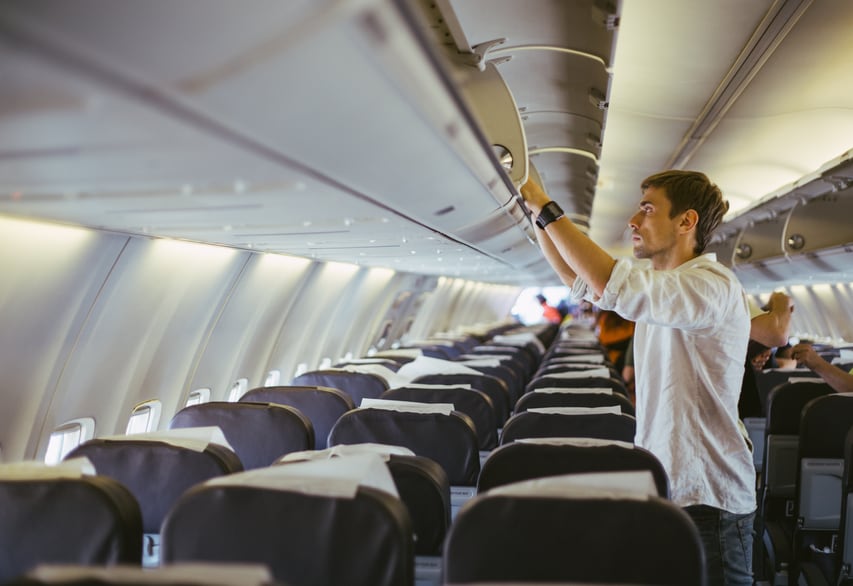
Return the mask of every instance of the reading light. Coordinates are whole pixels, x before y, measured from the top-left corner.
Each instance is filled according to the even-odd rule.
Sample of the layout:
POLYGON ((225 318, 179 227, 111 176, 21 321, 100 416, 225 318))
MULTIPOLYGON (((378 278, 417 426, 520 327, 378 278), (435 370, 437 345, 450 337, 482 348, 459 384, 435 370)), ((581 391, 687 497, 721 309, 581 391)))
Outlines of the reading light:
POLYGON ((799 234, 793 234, 788 237, 786 242, 788 247, 794 250, 801 250, 805 244, 805 240, 803 236, 799 234))
POLYGON ((737 257, 741 259, 745 259, 749 258, 752 254, 752 249, 749 244, 743 243, 745 244, 738 245, 735 253, 737 257))
POLYGON ((512 169, 513 161, 513 157, 510 151, 502 145, 496 144, 491 146, 494 153, 503 168, 504 167, 508 171, 512 169))

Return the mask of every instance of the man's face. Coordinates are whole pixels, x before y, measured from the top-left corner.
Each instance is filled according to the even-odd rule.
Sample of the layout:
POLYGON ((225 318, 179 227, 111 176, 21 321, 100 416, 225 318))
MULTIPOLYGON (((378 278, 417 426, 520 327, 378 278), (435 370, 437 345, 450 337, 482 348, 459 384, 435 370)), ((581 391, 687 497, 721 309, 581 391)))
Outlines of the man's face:
POLYGON ((678 222, 682 219, 680 214, 674 218, 670 218, 671 203, 663 188, 649 187, 644 191, 638 210, 630 219, 628 224, 632 231, 632 241, 634 256, 639 259, 647 258, 652 259, 666 254, 675 246, 678 222))

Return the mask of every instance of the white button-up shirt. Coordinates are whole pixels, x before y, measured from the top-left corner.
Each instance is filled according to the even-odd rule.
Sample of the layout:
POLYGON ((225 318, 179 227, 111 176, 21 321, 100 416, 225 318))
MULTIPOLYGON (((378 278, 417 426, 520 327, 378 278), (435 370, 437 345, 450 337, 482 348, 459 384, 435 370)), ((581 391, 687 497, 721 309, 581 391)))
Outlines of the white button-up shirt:
POLYGON ((736 514, 746 514, 755 510, 755 475, 751 453, 739 427, 737 405, 741 387, 750 328, 750 317, 746 295, 733 273, 718 262, 713 254, 704 254, 670 270, 654 270, 649 261, 618 260, 601 298, 597 299, 580 278, 574 282, 573 297, 582 297, 637 323, 634 336, 637 429, 635 442, 653 453, 662 463, 670 478, 672 501, 681 506, 704 504, 736 514))

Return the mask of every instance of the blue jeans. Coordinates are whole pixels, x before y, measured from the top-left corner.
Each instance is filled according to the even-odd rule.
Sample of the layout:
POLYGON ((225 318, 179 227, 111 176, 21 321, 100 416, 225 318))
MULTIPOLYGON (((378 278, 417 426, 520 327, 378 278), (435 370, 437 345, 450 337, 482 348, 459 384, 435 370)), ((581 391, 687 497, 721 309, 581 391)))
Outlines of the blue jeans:
POLYGON ((753 586, 752 564, 753 528, 755 513, 740 515, 731 513, 705 505, 684 507, 685 512, 691 517, 699 531, 705 553, 708 586, 753 586))

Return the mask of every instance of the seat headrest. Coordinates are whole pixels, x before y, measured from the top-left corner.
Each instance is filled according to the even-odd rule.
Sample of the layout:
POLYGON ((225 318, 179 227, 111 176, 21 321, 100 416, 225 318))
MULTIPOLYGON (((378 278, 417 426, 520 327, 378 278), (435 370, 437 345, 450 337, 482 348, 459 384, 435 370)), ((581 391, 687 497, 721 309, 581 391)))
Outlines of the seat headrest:
POLYGON ((0 480, 34 480, 64 478, 77 478, 96 475, 95 467, 87 457, 78 457, 63 461, 55 465, 51 465, 38 461, 27 461, 12 463, 0 464, 0 480))
POLYGON ((109 436, 98 438, 107 441, 123 441, 127 440, 161 442, 199 452, 203 452, 209 444, 217 444, 234 451, 233 447, 229 443, 221 429, 217 426, 178 428, 167 430, 125 435, 109 436))
POLYGON ((362 453, 330 459, 295 462, 284 465, 252 470, 211 479, 205 482, 205 486, 245 486, 339 498, 354 498, 360 486, 375 488, 395 497, 399 497, 395 484, 382 457, 374 453, 362 453))
POLYGON ((526 497, 563 498, 577 499, 582 498, 597 498, 646 500, 650 497, 656 497, 658 492, 651 472, 646 470, 630 471, 572 474, 545 477, 509 484, 491 489, 487 494, 494 495, 526 497))

